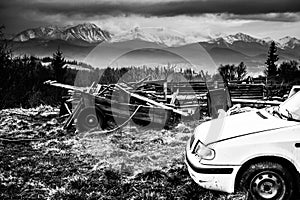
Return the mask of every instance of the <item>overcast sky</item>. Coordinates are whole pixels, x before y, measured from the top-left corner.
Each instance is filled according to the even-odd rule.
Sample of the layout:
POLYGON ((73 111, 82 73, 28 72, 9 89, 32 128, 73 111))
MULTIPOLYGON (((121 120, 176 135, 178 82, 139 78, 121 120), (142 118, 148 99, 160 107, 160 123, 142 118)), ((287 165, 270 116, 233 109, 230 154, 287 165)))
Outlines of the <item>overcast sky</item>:
POLYGON ((96 24, 101 28, 116 34, 123 31, 128 31, 137 27, 164 27, 176 30, 184 34, 194 35, 209 36, 213 37, 222 34, 233 34, 239 32, 247 33, 253 36, 262 38, 269 37, 276 39, 289 35, 300 38, 300 0, 150 0, 43 0, 10 0, 0 3, 0 23, 6 26, 6 33, 17 33, 25 29, 48 25, 73 25, 85 22, 91 22, 96 24))

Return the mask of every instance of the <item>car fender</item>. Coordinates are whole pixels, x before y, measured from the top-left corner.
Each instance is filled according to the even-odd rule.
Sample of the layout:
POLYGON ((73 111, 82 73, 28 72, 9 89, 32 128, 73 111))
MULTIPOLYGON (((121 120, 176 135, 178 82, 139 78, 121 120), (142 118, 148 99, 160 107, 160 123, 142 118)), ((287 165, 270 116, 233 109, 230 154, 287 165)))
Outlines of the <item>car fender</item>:
POLYGON ((293 156, 279 153, 265 152, 262 153, 259 153, 249 156, 243 160, 242 159, 241 166, 241 167, 245 165, 247 163, 251 162, 251 160, 261 159, 266 158, 279 158, 284 159, 290 162, 296 169, 300 174, 300 167, 298 163, 293 159, 293 156))

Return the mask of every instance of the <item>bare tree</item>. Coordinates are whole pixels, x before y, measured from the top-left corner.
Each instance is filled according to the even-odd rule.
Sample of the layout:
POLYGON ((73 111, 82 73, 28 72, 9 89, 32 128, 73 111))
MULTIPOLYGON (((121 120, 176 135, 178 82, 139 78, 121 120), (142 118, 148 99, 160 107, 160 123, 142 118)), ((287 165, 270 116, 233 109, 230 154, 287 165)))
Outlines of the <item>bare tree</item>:
POLYGON ((238 80, 243 80, 247 74, 247 68, 245 64, 243 63, 245 62, 241 62, 237 67, 236 69, 237 79, 238 80))

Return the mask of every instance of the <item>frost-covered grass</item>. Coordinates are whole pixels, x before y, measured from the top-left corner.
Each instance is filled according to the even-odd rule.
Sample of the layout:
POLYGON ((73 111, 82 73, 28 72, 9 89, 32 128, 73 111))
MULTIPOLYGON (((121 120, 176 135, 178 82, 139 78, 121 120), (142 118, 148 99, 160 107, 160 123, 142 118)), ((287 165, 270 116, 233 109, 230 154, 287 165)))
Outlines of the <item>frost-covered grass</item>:
POLYGON ((206 190, 198 186, 189 176, 183 161, 184 150, 185 144, 197 123, 183 123, 172 130, 155 130, 129 125, 115 133, 107 135, 91 134, 76 134, 72 131, 67 132, 61 129, 61 123, 55 119, 52 108, 42 107, 36 110, 10 110, 0 111, 0 123, 1 127, 0 138, 42 138, 42 140, 33 142, 20 142, 0 141, 0 199, 134 199, 244 199, 244 194, 227 194, 206 190), (39 109, 43 111, 44 115, 40 114, 39 109))

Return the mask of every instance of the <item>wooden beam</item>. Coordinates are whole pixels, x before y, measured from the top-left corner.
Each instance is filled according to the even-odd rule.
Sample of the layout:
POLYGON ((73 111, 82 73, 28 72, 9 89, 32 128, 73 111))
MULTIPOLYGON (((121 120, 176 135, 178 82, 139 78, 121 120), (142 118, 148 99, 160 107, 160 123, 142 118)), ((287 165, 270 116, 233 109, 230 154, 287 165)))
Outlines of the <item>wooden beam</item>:
MULTIPOLYGON (((175 101, 177 96, 179 93, 179 89, 177 89, 177 91, 173 93, 171 99, 170 103, 171 105, 175 105, 175 101)), ((166 97, 167 99, 167 94, 166 97)))
POLYGON ((117 87, 121 90, 133 97, 149 103, 162 108, 167 110, 171 110, 176 113, 184 116, 188 116, 189 114, 176 109, 172 108, 161 103, 155 101, 143 96, 133 93, 130 92, 121 87, 120 85, 116 84, 116 88, 117 87))
POLYGON ((82 99, 77 105, 74 110, 70 115, 66 121, 63 127, 63 129, 65 129, 69 128, 73 120, 77 115, 81 108, 82 104, 82 99))
POLYGON ((58 87, 71 90, 80 92, 84 92, 85 88, 81 87, 78 87, 65 84, 59 83, 55 81, 47 80, 49 81, 45 81, 44 84, 48 84, 52 86, 58 87))
POLYGON ((247 99, 232 99, 232 103, 250 104, 257 104, 270 105, 274 105, 276 106, 281 104, 283 102, 277 101, 273 101, 263 100, 247 99))

